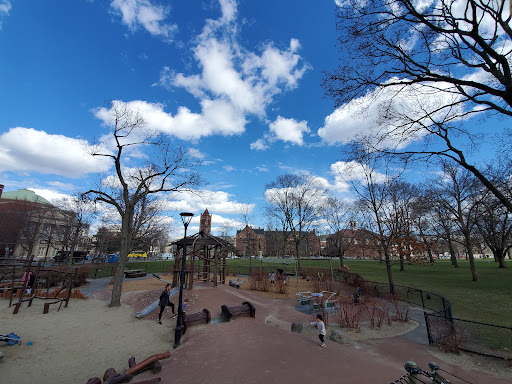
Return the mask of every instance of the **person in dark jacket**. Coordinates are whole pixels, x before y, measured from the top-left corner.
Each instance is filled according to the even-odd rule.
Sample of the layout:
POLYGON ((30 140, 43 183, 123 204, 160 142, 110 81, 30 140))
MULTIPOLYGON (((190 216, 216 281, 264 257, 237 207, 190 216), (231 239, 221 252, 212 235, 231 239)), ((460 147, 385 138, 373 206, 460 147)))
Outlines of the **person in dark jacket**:
POLYGON ((161 294, 159 299, 160 301, 159 302, 160 310, 158 318, 158 323, 161 324, 161 317, 163 312, 166 307, 167 306, 171 306, 173 317, 174 319, 177 315, 175 313, 175 308, 174 304, 170 301, 170 296, 171 284, 167 284, 165 289, 161 294))

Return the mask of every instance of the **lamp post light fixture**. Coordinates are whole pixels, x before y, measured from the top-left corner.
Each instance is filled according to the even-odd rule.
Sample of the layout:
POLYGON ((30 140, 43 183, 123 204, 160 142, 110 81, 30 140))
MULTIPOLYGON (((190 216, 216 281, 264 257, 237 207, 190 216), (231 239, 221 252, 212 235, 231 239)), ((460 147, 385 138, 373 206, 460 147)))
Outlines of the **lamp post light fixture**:
POLYGON ((183 242, 183 253, 181 262, 180 281, 179 299, 178 308, 178 315, 177 324, 175 330, 175 337, 174 348, 176 348, 180 345, 182 330, 184 324, 183 313, 183 293, 185 273, 186 257, 186 247, 187 229, 190 222, 194 214, 187 212, 180 213, 180 214, 185 230, 183 242))

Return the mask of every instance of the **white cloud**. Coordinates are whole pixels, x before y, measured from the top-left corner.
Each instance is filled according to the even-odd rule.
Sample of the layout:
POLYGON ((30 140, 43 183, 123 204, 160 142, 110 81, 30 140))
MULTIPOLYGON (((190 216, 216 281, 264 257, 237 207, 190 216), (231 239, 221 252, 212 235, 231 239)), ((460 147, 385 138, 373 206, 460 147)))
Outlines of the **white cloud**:
POLYGON ((222 168, 227 172, 231 172, 235 170, 235 168, 233 166, 227 165, 222 168))
POLYGON ((9 15, 9 12, 12 8, 11 4, 9 0, 0 0, 0 31, 2 28, 2 18, 9 15))
POLYGON ((299 122, 294 119, 288 119, 278 116, 276 120, 269 125, 270 131, 274 134, 276 138, 281 140, 302 146, 304 144, 303 137, 303 133, 309 133, 310 131, 307 126, 307 122, 303 121, 299 122))
POLYGON ((30 190, 49 201, 50 203, 55 204, 59 202, 59 201, 66 200, 66 201, 71 200, 71 196, 67 194, 60 193, 50 189, 46 189, 28 188, 30 190))
MULTIPOLYGON (((318 134, 324 142, 330 145, 341 144, 346 144, 362 136, 386 137, 378 145, 383 148, 403 148, 411 143, 424 137, 426 133, 415 121, 419 121, 427 125, 431 123, 430 119, 425 117, 429 115, 434 119, 440 120, 453 117, 460 113, 462 107, 456 104, 457 96, 449 90, 453 87, 449 84, 436 83, 434 88, 427 84, 415 84, 405 88, 398 85, 378 89, 341 106, 325 118, 323 127, 318 130, 318 134), (437 111, 440 105, 451 105, 451 109, 444 111, 437 111)), ((388 82, 396 82, 400 79, 394 78, 388 82)))
MULTIPOLYGON (((365 182, 367 171, 366 173, 364 165, 355 161, 346 162, 344 161, 339 161, 331 165, 331 174, 335 177, 334 184, 332 189, 340 193, 347 192, 350 188, 349 182, 353 181, 358 181, 365 182)), ((387 181, 386 175, 382 174, 375 170, 372 170, 372 177, 374 182, 379 183, 387 181)))
POLYGON ((260 150, 262 151, 268 149, 268 145, 266 145, 264 140, 262 139, 258 139, 258 140, 250 144, 250 149, 253 150, 260 150))
POLYGON ((198 150, 194 148, 190 148, 188 151, 189 155, 195 158, 202 159, 206 158, 205 157, 205 155, 198 150))
POLYGON ((111 4, 114 14, 121 16, 123 24, 127 25, 131 31, 135 31, 141 27, 153 35, 160 37, 166 41, 171 42, 178 28, 176 24, 164 23, 170 12, 170 8, 158 5, 153 5, 150 0, 113 0, 111 4))
POLYGON ((273 97, 285 90, 295 88, 309 66, 305 64, 300 64, 301 58, 297 53, 301 43, 296 39, 291 39, 289 47, 281 51, 270 42, 260 54, 249 52, 237 42, 238 27, 236 23, 237 3, 233 0, 220 0, 222 15, 218 20, 207 20, 202 32, 198 37, 196 45, 192 51, 200 69, 200 73, 193 74, 175 73, 167 67, 163 68, 158 84, 167 88, 180 87, 185 89, 199 100, 201 107, 201 113, 195 113, 183 106, 179 108, 175 117, 174 132, 183 132, 179 137, 186 139, 194 139, 211 134, 219 134, 230 135, 244 133, 247 115, 254 115, 263 118, 267 106, 273 102, 273 97), (195 127, 191 131, 191 123, 195 127))
POLYGON ((0 135, 0 171, 29 172, 39 172, 45 174, 53 174, 76 178, 86 174, 104 171, 110 168, 110 164, 107 160, 94 157, 90 154, 91 148, 85 140, 71 138, 61 135, 53 135, 30 128, 16 127, 0 135))
MULTIPOLYGON (((139 100, 127 102, 115 100, 113 104, 125 103, 131 110, 140 112, 146 123, 146 128, 155 132, 159 132, 175 136, 183 140, 195 140, 216 134, 229 135, 234 135, 243 133, 246 121, 241 113, 232 108, 232 105, 221 100, 205 100, 201 102, 203 109, 203 114, 192 113, 187 107, 180 107, 174 116, 164 111, 164 105, 157 103, 151 103, 139 100)), ((104 108, 99 108, 94 111, 95 116, 108 125, 112 115, 108 109, 104 108)))
POLYGON ((246 206, 250 212, 254 209, 255 204, 246 204, 231 200, 233 195, 223 191, 197 191, 194 193, 183 193, 175 194, 167 199, 165 203, 165 209, 172 211, 184 212, 184 211, 196 213, 194 215, 201 215, 206 208, 210 213, 223 214, 229 214, 236 215, 240 213, 240 205, 246 206))

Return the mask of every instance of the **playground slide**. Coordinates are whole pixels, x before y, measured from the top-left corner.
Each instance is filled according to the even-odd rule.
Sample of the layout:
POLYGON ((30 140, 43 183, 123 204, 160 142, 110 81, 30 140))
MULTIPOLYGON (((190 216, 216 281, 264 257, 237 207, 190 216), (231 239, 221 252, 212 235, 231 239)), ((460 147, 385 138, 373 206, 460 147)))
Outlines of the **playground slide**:
MULTIPOLYGON (((159 299, 158 299, 152 303, 141 311, 136 313, 135 316, 136 317, 140 319, 151 312, 159 306, 159 299)), ((179 288, 178 286, 172 289, 171 289, 169 297, 171 297, 178 292, 179 292, 179 288)))

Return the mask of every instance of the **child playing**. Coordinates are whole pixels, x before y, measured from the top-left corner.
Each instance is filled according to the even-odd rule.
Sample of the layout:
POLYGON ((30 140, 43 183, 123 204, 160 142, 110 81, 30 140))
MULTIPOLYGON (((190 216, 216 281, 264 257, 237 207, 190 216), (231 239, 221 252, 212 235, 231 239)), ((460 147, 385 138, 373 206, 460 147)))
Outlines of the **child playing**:
POLYGON ((325 323, 324 323, 322 315, 318 314, 316 317, 316 321, 312 322, 311 325, 317 327, 319 332, 319 338, 321 342, 320 346, 322 347, 326 347, 326 345, 324 341, 324 337, 326 334, 326 330, 325 323))

